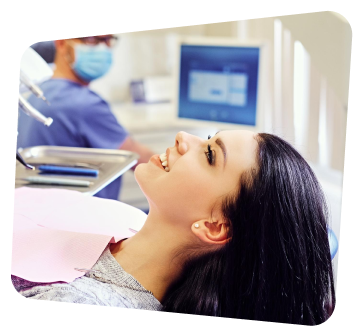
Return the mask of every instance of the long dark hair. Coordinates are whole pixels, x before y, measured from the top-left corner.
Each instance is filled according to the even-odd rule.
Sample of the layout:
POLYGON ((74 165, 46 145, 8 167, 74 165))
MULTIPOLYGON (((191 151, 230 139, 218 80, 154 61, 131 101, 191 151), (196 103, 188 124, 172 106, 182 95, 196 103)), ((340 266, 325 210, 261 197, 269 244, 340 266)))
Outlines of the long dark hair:
POLYGON ((225 198, 223 205, 223 213, 229 224, 231 240, 217 251, 190 259, 186 264, 182 276, 169 290, 163 302, 164 311, 298 324, 313 325, 321 323, 328 319, 335 307, 335 296, 332 267, 328 238, 327 225, 328 212, 323 192, 313 172, 307 163, 293 147, 279 137, 264 133, 260 133, 255 137, 258 142, 257 169, 242 173, 238 194, 225 198))

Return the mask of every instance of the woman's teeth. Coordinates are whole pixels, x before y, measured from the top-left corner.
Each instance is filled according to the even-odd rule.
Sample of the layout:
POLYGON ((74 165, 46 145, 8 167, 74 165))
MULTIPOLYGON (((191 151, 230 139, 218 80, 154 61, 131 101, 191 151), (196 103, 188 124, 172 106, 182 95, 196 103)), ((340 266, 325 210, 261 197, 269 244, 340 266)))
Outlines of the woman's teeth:
POLYGON ((169 169, 167 159, 166 153, 162 153, 164 154, 159 155, 160 160, 165 171, 168 172, 170 171, 170 167, 169 169))

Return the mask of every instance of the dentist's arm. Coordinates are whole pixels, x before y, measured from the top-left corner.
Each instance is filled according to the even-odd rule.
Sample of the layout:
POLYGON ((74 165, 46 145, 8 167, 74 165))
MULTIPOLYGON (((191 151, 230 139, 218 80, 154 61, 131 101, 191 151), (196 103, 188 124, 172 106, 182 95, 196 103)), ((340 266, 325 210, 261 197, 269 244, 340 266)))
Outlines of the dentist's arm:
POLYGON ((140 156, 138 162, 132 169, 134 170, 138 164, 148 162, 149 160, 152 155, 156 154, 146 146, 131 138, 131 136, 128 136, 122 144, 119 149, 135 152, 140 156))

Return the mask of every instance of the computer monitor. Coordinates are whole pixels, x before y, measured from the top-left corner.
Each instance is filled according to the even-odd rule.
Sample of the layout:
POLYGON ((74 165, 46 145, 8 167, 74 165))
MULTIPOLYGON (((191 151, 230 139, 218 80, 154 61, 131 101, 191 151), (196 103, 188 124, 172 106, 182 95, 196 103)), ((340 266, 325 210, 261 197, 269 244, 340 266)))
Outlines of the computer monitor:
POLYGON ((256 130, 261 128, 261 117, 259 112, 261 97, 261 64, 263 44, 259 42, 246 43, 236 39, 193 38, 181 38, 178 45, 176 108, 176 117, 185 124, 191 122, 208 127, 214 126, 222 129, 241 128, 248 128, 256 130))

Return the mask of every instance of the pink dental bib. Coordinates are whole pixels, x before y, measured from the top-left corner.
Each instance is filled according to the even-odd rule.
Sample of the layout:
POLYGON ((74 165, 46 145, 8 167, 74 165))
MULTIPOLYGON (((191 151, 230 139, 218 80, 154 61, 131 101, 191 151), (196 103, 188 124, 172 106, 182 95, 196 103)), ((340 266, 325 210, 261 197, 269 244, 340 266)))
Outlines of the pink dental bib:
POLYGON ((85 195, 80 192, 62 189, 43 189, 23 187, 15 190, 12 261, 12 274, 33 282, 53 282, 60 281, 71 282, 85 273, 74 269, 91 269, 107 245, 132 236, 134 231, 139 231, 145 222, 147 215, 139 209, 117 201, 103 199, 85 195))

